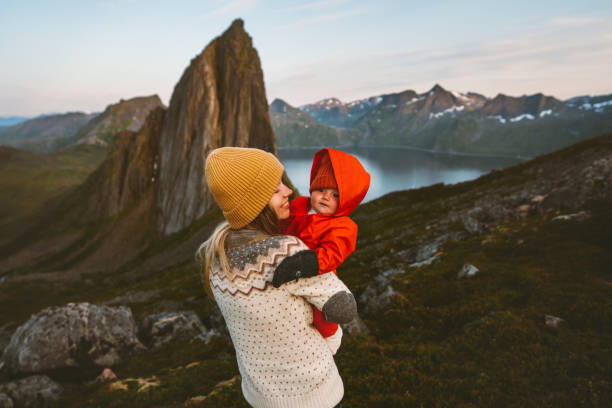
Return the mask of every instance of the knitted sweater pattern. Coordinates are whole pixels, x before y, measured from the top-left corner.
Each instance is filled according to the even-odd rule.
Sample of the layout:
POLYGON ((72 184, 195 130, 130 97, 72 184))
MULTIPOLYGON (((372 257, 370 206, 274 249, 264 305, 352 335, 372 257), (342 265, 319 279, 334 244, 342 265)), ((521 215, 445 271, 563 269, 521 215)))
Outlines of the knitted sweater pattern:
POLYGON ((314 277, 284 284, 279 288, 274 288, 271 283, 275 268, 286 257, 309 248, 295 236, 264 236, 260 239, 251 240, 247 244, 226 248, 230 269, 227 274, 217 265, 213 264, 210 273, 210 281, 212 292, 225 320, 236 351, 237 360, 242 379, 242 391, 247 401, 254 407, 287 408, 322 408, 335 406, 343 397, 343 385, 330 350, 321 335, 312 325, 312 304, 320 309, 331 296, 340 291, 350 291, 334 274, 324 274, 314 277))

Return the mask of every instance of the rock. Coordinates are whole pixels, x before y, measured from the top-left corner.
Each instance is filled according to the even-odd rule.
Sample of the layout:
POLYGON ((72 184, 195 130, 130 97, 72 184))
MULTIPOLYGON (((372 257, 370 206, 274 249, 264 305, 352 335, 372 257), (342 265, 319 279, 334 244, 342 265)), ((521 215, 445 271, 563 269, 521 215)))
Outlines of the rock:
POLYGON ((416 262, 409 265, 409 267, 420 267, 422 266, 431 264, 438 259, 441 253, 437 253, 429 258, 424 260, 420 262, 416 262))
POLYGON ((390 284, 394 276, 404 272, 404 270, 398 269, 389 269, 378 275, 371 284, 367 287, 359 298, 360 303, 363 305, 363 310, 367 313, 373 313, 382 310, 390 304, 391 300, 396 293, 390 284))
POLYGON ((458 278, 470 278, 474 277, 478 272, 479 274, 479 269, 473 265, 469 264, 464 264, 458 273, 458 278))
POLYGON ((433 257, 440 251, 440 247, 448 240, 448 236, 442 236, 437 238, 432 242, 425 245, 418 250, 415 261, 418 262, 422 262, 429 259, 433 257))
POLYGON ((154 374, 152 377, 146 378, 127 378, 123 380, 118 380, 113 382, 108 385, 108 390, 113 391, 127 391, 129 388, 129 383, 134 383, 137 388, 137 392, 140 393, 146 391, 150 388, 160 386, 160 382, 154 374))
POLYGON ((573 214, 563 215, 557 216, 552 219, 554 221, 566 221, 570 220, 579 221, 583 221, 589 218, 590 214, 584 211, 581 211, 581 212, 573 214))
POLYGON ((136 328, 130 308, 124 307, 115 307, 99 306, 86 303, 71 303, 62 307, 50 307, 34 315, 25 323, 16 330, 4 352, 3 357, 8 369, 12 374, 37 373, 60 368, 73 368, 77 369, 112 366, 145 349, 136 336, 136 328))
POLYGON ((564 319, 551 315, 545 315, 544 318, 546 326, 556 329, 564 329, 568 328, 568 324, 564 319))
POLYGON ((485 202, 469 210, 460 216, 465 230, 469 233, 473 235, 481 234, 487 231, 491 225, 495 225, 511 215, 513 213, 502 205, 488 202, 485 202))
POLYGON ((475 207, 467 212, 467 213, 463 218, 463 223, 465 230, 472 234, 477 234, 481 232, 481 225, 476 216, 483 210, 479 207, 475 207))
POLYGON ((350 322, 346 324, 341 325, 344 334, 346 335, 369 334, 370 332, 368 328, 361 318, 358 316, 350 322))
POLYGON ((96 382, 105 383, 105 382, 114 381, 118 379, 118 378, 114 372, 109 368, 105 368, 100 375, 96 378, 96 382))
POLYGON ((535 204, 542 202, 544 200, 545 196, 541 195, 536 195, 531 198, 531 202, 535 204))
POLYGON ((199 395, 201 396, 196 396, 188 399, 184 404, 187 407, 195 407, 203 403, 207 398, 207 396, 205 396, 199 395))
POLYGON ((0 408, 13 408, 14 406, 12 399, 6 394, 4 393, 0 393, 0 408))
POLYGON ((37 375, 24 378, 16 381, 3 384, 0 385, 0 395, 5 394, 11 399, 15 407, 31 408, 48 407, 59 398, 63 390, 62 386, 52 381, 49 377, 37 375))
POLYGON ((149 347, 156 348, 164 344, 174 340, 200 340, 208 343, 212 337, 219 334, 215 329, 207 330, 195 312, 191 311, 180 311, 150 315, 143 320, 140 331, 141 336, 146 340, 149 347))

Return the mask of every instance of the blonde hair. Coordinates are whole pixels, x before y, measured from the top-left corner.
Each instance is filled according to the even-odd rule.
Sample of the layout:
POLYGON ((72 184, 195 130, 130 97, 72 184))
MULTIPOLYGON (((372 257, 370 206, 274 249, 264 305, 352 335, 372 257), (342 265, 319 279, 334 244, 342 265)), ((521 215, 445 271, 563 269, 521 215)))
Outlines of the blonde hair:
MULTIPOLYGON (((225 242, 232 229, 229 222, 225 221, 218 225, 208 240, 202 243, 196 252, 195 258, 201 265, 201 279, 207 293, 211 300, 215 301, 210 285, 210 272, 211 266, 215 263, 220 266, 223 272, 228 276, 230 268, 226 252, 226 246, 225 242)), ((258 230, 269 235, 279 235, 279 228, 278 217, 272 208, 267 204, 263 209, 251 223, 247 227, 258 230)))

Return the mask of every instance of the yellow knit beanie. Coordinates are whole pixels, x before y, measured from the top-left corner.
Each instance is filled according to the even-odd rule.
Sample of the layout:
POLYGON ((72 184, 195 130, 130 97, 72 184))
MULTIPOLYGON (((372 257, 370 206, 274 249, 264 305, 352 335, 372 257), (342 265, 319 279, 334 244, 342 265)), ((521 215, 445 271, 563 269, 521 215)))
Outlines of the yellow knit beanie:
POLYGON ((259 149, 234 147, 223 147, 213 150, 207 157, 205 167, 205 173, 208 185, 215 200, 232 228, 236 229, 241 228, 252 222, 268 203, 280 183, 284 168, 278 159, 272 154, 259 149))

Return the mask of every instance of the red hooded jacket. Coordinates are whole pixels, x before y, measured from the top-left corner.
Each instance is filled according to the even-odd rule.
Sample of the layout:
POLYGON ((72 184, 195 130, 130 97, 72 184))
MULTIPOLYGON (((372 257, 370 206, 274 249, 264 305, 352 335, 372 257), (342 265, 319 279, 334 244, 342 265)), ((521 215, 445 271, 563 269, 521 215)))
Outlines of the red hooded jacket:
POLYGON ((334 149, 326 148, 318 151, 314 156, 310 179, 311 184, 316 175, 321 161, 324 155, 329 155, 339 193, 338 207, 334 215, 318 214, 308 214, 310 207, 310 198, 303 196, 297 198, 290 203, 290 218, 283 223, 284 233, 298 237, 310 248, 316 252, 319 263, 320 273, 333 271, 356 249, 357 231, 357 225, 348 217, 364 198, 370 185, 370 177, 361 164, 354 156, 334 149))

